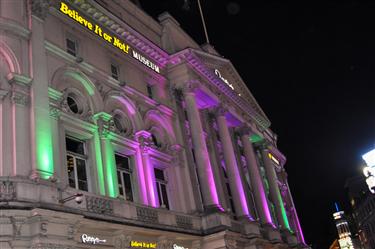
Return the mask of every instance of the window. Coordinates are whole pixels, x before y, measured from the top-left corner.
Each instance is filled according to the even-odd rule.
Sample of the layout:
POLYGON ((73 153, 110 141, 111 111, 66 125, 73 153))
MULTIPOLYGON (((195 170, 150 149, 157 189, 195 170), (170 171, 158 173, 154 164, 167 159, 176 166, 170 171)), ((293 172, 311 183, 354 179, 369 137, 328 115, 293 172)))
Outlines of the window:
POLYGON ((227 190, 228 198, 230 205, 231 211, 234 215, 236 213, 235 206, 234 204, 232 192, 230 187, 228 175, 224 166, 223 167, 223 164, 221 168, 223 173, 225 185, 227 190))
POLYGON ((115 154, 115 157, 117 172, 118 181, 119 195, 128 201, 133 201, 132 183, 131 182, 132 177, 132 173, 130 165, 130 159, 127 157, 119 154, 115 154))
POLYGON ((119 80, 119 67, 117 65, 111 64, 111 72, 112 78, 117 79, 115 80, 119 80))
POLYGON ((151 134, 151 138, 154 145, 158 148, 162 147, 161 146, 161 144, 158 140, 157 137, 153 134, 151 134))
POLYGON ((115 114, 113 117, 113 119, 114 125, 118 132, 122 133, 126 133, 127 132, 126 125, 124 123, 123 117, 119 114, 115 114))
POLYGON ((69 186, 73 188, 85 191, 88 191, 88 186, 86 168, 86 163, 87 157, 85 153, 85 143, 81 141, 74 139, 75 138, 66 137, 67 164, 68 178, 69 182, 69 186))
POLYGON ((149 84, 147 84, 147 93, 149 98, 153 99, 153 95, 152 86, 149 84))
POLYGON ((154 171, 155 175, 156 183, 157 190, 160 207, 163 207, 169 209, 169 205, 167 191, 167 182, 164 175, 164 171, 160 169, 155 168, 154 171))
POLYGON ((78 43, 75 39, 69 38, 66 39, 66 44, 67 52, 72 55, 75 56, 77 56, 78 52, 78 43))

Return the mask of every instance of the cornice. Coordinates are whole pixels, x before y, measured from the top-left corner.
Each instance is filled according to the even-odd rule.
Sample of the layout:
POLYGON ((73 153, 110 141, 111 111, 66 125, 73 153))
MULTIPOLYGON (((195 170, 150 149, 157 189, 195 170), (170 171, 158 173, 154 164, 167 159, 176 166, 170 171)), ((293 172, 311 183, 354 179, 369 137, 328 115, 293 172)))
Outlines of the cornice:
POLYGON ((167 64, 168 60, 168 53, 163 50, 150 41, 128 25, 124 21, 112 14, 94 1, 92 0, 79 0, 81 1, 66 0, 70 5, 79 10, 86 15, 90 17, 98 23, 102 25, 115 34, 116 34, 129 44, 132 47, 146 55, 155 62, 158 66, 163 67, 167 64))
POLYGON ((0 30, 3 31, 8 32, 26 39, 29 39, 31 34, 31 31, 18 23, 12 20, 6 18, 0 17, 0 30))
MULTIPOLYGON (((186 61, 198 74, 202 76, 206 79, 213 85, 220 90, 221 94, 222 93, 230 99, 242 110, 247 114, 260 126, 264 129, 267 129, 270 125, 270 121, 265 117, 261 115, 246 101, 242 98, 228 86, 216 75, 212 71, 208 69, 196 55, 196 51, 190 48, 178 52, 170 57, 170 62, 172 65, 176 65, 186 61)), ((222 58, 220 59, 226 62, 226 59, 222 58)), ((212 56, 220 58, 220 57, 212 55, 212 56)))

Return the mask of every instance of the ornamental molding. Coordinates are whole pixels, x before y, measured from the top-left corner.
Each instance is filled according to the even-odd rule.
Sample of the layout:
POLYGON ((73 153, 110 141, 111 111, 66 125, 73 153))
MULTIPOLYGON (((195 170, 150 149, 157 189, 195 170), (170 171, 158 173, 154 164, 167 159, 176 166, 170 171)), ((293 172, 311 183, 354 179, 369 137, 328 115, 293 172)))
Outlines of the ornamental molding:
POLYGON ((30 99, 28 95, 24 93, 13 91, 12 90, 10 98, 12 103, 17 104, 23 106, 28 106, 29 102, 30 104, 30 99))
MULTIPOLYGON (((234 102, 243 112, 250 116, 252 120, 264 129, 266 129, 270 126, 270 122, 258 106, 255 110, 249 101, 247 101, 241 97, 219 78, 214 72, 214 71, 207 67, 201 59, 197 55, 197 53, 204 53, 199 51, 191 49, 186 49, 171 56, 170 61, 173 64, 178 64, 187 61, 194 71, 210 82, 213 85, 223 94, 228 98, 234 102)), ((254 97, 251 101, 255 102, 254 97)), ((253 105, 257 105, 257 103, 253 103, 253 105)))
POLYGON ((0 18, 0 30, 3 31, 11 33, 15 35, 23 38, 28 39, 30 38, 31 31, 13 20, 1 17, 0 18))
POLYGON ((29 77, 24 75, 13 73, 9 73, 7 76, 8 83, 12 85, 12 84, 16 84, 21 86, 28 87, 31 85, 32 79, 29 77))
POLYGON ((31 7, 32 15, 33 15, 44 21, 47 15, 49 7, 51 3, 51 0, 31 0, 31 7))
MULTIPOLYGON (((168 53, 164 51, 150 41, 132 28, 122 20, 111 13, 93 1, 88 0, 84 0, 76 1, 68 0, 69 4, 94 20, 99 24, 111 31, 112 33, 116 34, 125 41, 132 47, 146 55, 154 61, 158 66, 163 67, 167 64, 168 60, 168 53)), ((56 5, 57 9, 59 7, 56 5)))
POLYGON ((86 198, 86 207, 89 212, 91 212, 101 214, 105 214, 109 215, 113 214, 113 202, 109 200, 102 198, 90 196, 85 196, 86 198))
POLYGON ((50 243, 36 243, 31 246, 30 249, 76 249, 77 247, 70 245, 66 245, 50 243))
POLYGON ((159 222, 158 211, 154 210, 155 209, 140 207, 136 207, 137 215, 137 219, 144 222, 149 223, 158 224, 159 222))
POLYGON ((11 201, 15 199, 16 199, 16 185, 14 182, 8 181, 0 181, 0 202, 5 201, 11 201))

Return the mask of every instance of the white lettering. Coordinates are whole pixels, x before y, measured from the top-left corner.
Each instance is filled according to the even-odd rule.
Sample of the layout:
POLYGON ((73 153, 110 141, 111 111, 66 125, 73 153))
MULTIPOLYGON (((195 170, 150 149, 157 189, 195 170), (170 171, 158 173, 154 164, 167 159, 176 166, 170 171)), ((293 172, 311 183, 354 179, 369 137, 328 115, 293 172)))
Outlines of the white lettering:
POLYGON ((173 244, 173 249, 189 249, 187 248, 182 246, 176 245, 178 244, 173 244))
POLYGON ((133 50, 132 53, 134 58, 136 59, 148 67, 155 71, 155 72, 160 73, 160 68, 152 62, 146 58, 139 54, 133 50))
POLYGON ((97 237, 93 237, 86 234, 82 234, 81 237, 82 242, 86 244, 88 243, 93 244, 105 243, 107 241, 104 239, 100 239, 97 237))
POLYGON ((225 83, 233 90, 234 90, 234 88, 232 84, 230 84, 228 80, 221 76, 221 74, 219 70, 217 69, 215 69, 215 74, 225 83))

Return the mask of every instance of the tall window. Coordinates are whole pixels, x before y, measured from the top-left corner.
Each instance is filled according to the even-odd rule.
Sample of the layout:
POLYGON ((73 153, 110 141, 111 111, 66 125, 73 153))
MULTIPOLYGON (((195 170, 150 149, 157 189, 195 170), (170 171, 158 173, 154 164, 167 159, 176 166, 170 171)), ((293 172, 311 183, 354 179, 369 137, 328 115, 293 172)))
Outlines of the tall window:
POLYGON ((167 190, 167 182, 165 178, 164 171, 160 169, 154 168, 155 177, 158 196, 160 207, 164 207, 168 209, 169 209, 169 204, 167 190))
POLYGON ((117 170, 118 183, 119 193, 120 196, 129 201, 133 201, 132 183, 131 181, 132 177, 132 173, 130 165, 130 161, 128 157, 119 154, 115 154, 115 158, 117 170))
POLYGON ((67 38, 66 40, 66 44, 67 52, 72 55, 75 56, 77 56, 78 52, 78 44, 77 40, 76 40, 72 38, 67 38))
POLYGON ((228 196, 227 195, 230 205, 231 211, 234 215, 236 213, 235 206, 234 204, 232 192, 230 187, 229 180, 227 173, 227 172, 224 166, 222 164, 221 170, 222 168, 224 179, 225 185, 227 190, 228 196))
POLYGON ((68 177, 69 181, 69 186, 73 188, 86 191, 88 190, 88 186, 86 168, 86 163, 87 157, 85 149, 85 143, 81 141, 74 139, 75 138, 66 137, 67 164, 68 177))
POLYGON ((116 65, 112 63, 111 66, 111 74, 112 78, 117 79, 115 80, 119 80, 119 67, 116 65))
POLYGON ((153 95, 152 86, 149 84, 147 84, 147 93, 149 98, 153 99, 153 95))

